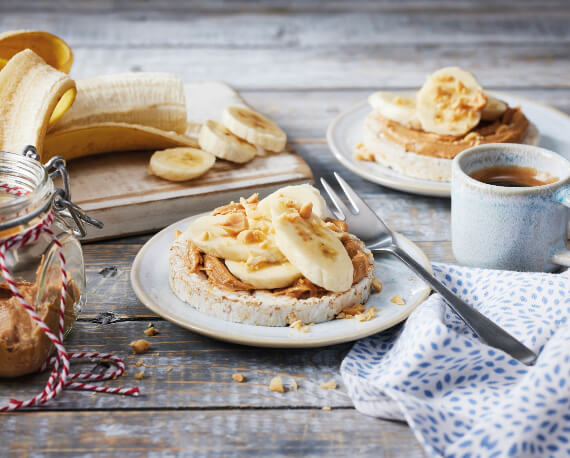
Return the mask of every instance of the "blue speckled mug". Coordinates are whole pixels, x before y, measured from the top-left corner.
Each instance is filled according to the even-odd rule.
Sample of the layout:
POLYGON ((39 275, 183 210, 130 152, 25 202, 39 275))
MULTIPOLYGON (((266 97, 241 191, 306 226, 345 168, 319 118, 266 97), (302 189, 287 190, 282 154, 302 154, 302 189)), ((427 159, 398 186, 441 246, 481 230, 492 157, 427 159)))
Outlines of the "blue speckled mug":
POLYGON ((451 214, 453 252, 458 262, 465 265, 506 270, 527 271, 555 271, 562 265, 570 266, 570 253, 567 249, 570 196, 570 162, 556 153, 534 146, 519 144, 487 144, 465 150, 454 159, 452 169, 451 214), (481 182, 469 177, 472 172, 494 166, 512 166, 531 167, 559 178, 556 182, 540 186, 526 187, 502 187, 481 182))

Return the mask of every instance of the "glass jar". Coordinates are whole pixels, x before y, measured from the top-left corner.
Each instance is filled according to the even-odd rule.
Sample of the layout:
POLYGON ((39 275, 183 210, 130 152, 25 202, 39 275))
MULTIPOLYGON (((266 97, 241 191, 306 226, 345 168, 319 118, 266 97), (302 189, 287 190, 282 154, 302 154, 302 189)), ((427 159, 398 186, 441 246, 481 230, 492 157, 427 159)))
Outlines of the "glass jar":
MULTIPOLYGON (((86 282, 82 249, 76 233, 84 232, 80 219, 86 219, 69 200, 69 187, 64 159, 58 158, 45 165, 40 163, 34 149, 28 147, 24 155, 4 152, 0 152, 0 245, 11 237, 24 233, 43 221, 60 243, 65 257, 66 284, 67 288, 64 331, 67 336, 86 301, 86 282), (56 188, 53 180, 59 174, 65 189, 56 188), (80 227, 73 230, 66 221, 74 221, 80 227)), ((58 335, 62 285, 63 281, 59 248, 48 231, 43 231, 36 239, 32 237, 23 247, 6 250, 5 264, 22 295, 54 334, 58 335)), ((0 377, 14 377, 38 371, 53 351, 53 345, 45 334, 36 324, 10 289, 5 277, 0 279, 0 377)))

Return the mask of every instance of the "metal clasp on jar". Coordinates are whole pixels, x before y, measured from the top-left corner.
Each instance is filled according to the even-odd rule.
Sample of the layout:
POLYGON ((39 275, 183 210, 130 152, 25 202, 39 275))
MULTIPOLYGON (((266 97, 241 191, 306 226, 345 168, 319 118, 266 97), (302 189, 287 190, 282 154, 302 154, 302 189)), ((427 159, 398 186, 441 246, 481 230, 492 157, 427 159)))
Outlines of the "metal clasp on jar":
MULTIPOLYGON (((100 229, 103 228, 103 222, 89 216, 78 206, 71 201, 71 192, 65 160, 59 156, 55 156, 48 161, 44 166, 50 178, 54 181, 58 176, 62 179, 63 188, 56 188, 53 197, 53 207, 57 214, 67 219, 73 220, 75 227, 71 228, 75 236, 86 237, 86 232, 84 222, 100 229)), ((23 150, 23 155, 39 162, 41 159, 34 146, 28 145, 23 150)))

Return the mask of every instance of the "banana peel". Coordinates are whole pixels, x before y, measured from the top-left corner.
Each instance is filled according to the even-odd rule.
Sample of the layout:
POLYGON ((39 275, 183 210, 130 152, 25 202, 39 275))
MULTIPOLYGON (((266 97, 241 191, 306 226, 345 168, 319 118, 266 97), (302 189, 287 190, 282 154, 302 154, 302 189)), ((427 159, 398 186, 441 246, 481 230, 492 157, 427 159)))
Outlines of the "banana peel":
POLYGON ((57 131, 48 134, 44 141, 42 161, 46 161, 57 154, 67 160, 95 154, 113 152, 155 150, 184 146, 199 148, 196 138, 147 126, 124 123, 106 122, 107 123, 90 124, 57 131))
POLYGON ((19 30, 15 31, 11 31, 0 34, 0 69, 4 67, 11 58, 18 53, 26 49, 30 49, 45 60, 47 64, 64 73, 69 73, 73 62, 73 54, 71 49, 65 41, 55 35, 48 32, 35 30, 19 30))

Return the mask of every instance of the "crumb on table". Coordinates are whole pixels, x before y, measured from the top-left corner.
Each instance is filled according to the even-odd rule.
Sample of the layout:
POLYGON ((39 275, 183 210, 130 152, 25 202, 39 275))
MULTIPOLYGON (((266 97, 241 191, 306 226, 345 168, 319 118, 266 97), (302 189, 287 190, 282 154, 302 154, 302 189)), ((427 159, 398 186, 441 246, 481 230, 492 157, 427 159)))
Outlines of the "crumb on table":
POLYGON ((130 346, 135 353, 138 354, 143 354, 147 352, 149 350, 151 346, 150 342, 147 341, 143 339, 139 340, 130 342, 130 346))
POLYGON ((240 383, 244 382, 245 378, 243 374, 241 373, 235 373, 233 374, 232 375, 232 379, 237 382, 240 383))
POLYGON ((269 385, 269 390, 277 392, 284 393, 285 390, 280 375, 276 377, 272 378, 269 385))
POLYGON ((331 380, 327 382, 320 385, 320 388, 326 390, 333 390, 337 388, 337 385, 335 381, 333 380, 331 380))
POLYGON ((331 411, 331 407, 329 406, 324 406, 323 405, 322 410, 327 411, 331 411))
POLYGON ((140 380, 144 377, 145 372, 143 368, 143 370, 134 375, 135 379, 140 380))
POLYGON ((159 331, 151 324, 144 332, 145 335, 151 337, 156 335, 159 334, 159 331))

